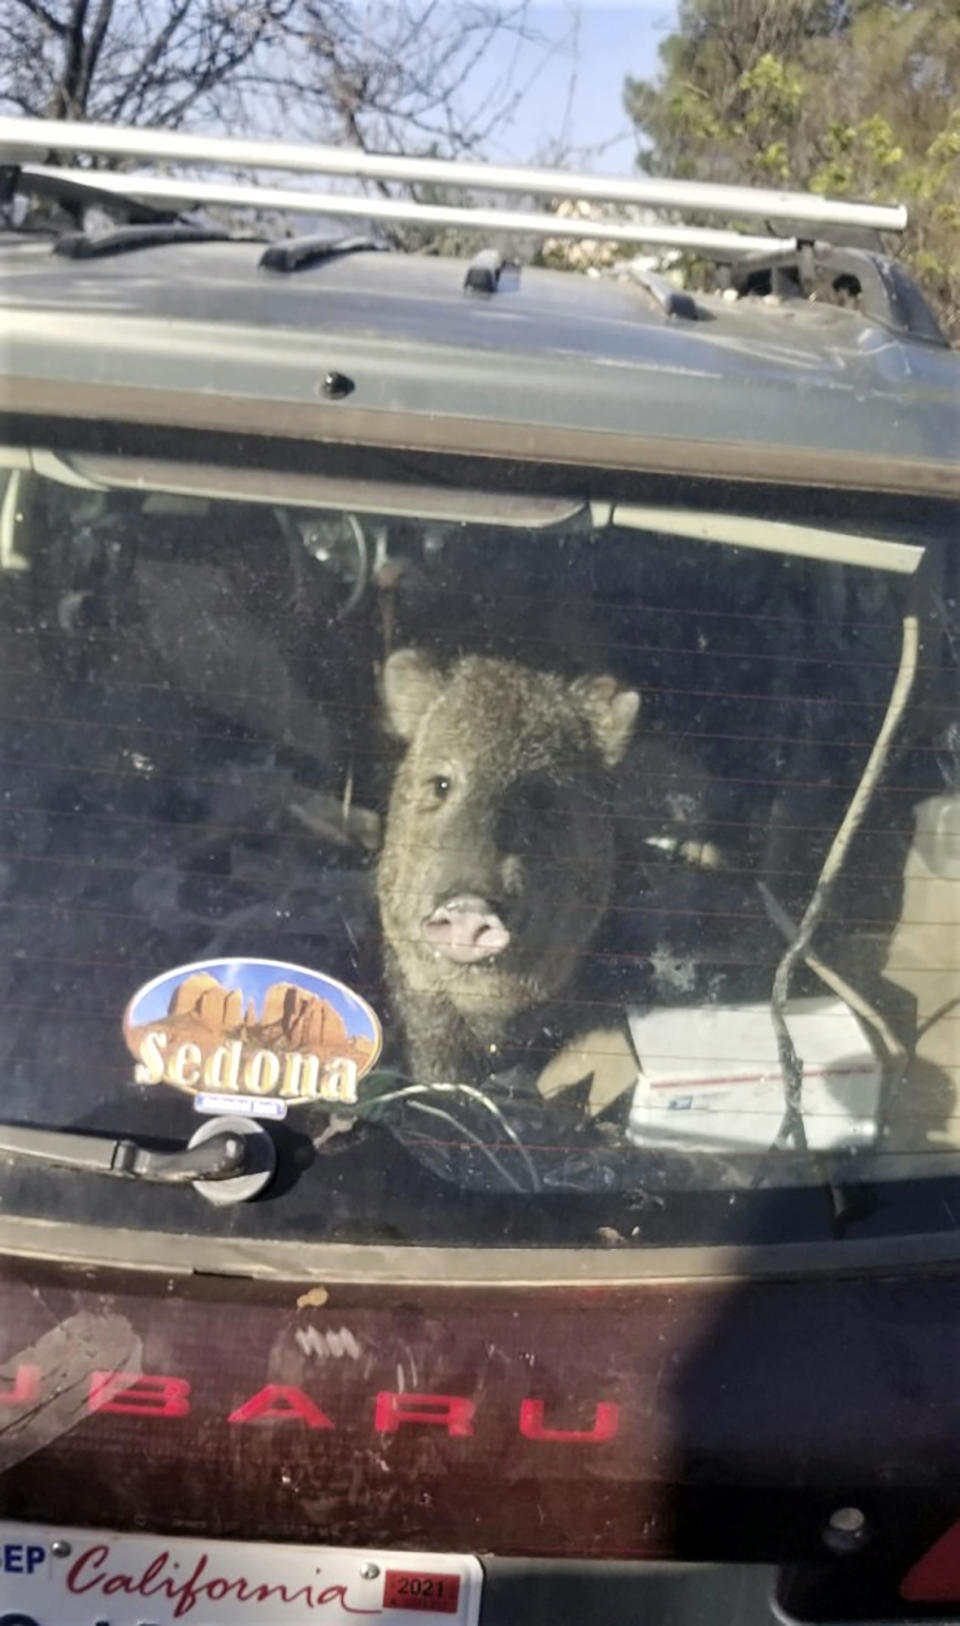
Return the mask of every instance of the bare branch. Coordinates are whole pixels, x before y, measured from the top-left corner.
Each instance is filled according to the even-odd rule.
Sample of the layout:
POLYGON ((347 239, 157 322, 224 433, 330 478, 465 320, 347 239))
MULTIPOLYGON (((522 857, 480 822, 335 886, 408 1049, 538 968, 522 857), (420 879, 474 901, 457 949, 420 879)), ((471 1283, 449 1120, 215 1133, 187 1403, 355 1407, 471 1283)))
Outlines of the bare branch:
POLYGON ((37 0, 16 0, 19 5, 44 24, 49 31, 61 39, 66 33, 66 25, 37 0))
POLYGON ((103 48, 114 9, 114 0, 100 0, 89 37, 83 52, 78 96, 81 106, 86 107, 91 86, 103 48))
POLYGON ((78 98, 82 74, 86 21, 90 0, 73 0, 72 10, 65 29, 65 61, 60 82, 56 88, 50 114, 55 118, 71 118, 82 116, 84 109, 78 98))

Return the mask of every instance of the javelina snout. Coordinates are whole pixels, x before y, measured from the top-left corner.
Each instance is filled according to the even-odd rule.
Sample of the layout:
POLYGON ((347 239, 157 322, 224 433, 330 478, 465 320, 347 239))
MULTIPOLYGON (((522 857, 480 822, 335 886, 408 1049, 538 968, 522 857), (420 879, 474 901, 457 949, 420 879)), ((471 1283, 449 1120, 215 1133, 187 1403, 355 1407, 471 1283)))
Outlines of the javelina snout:
POLYGON ((538 898, 546 902, 550 869, 567 856, 569 824, 578 790, 551 785, 545 778, 522 776, 512 783, 478 787, 461 759, 456 775, 444 775, 444 817, 432 820, 436 851, 430 864, 423 867, 423 879, 430 888, 425 901, 432 906, 421 922, 420 937, 435 953, 459 965, 489 963, 525 938, 529 948, 540 916, 547 912, 536 907, 538 898))
POLYGON ((608 678, 567 680, 505 661, 469 656, 444 675, 422 653, 399 651, 385 664, 383 686, 388 725, 408 746, 394 781, 377 881, 392 992, 409 1034, 418 1024, 417 998, 429 1000, 435 1025, 439 998, 488 1041, 516 1013, 551 997, 567 984, 607 905, 615 860, 608 776, 628 746, 640 700, 608 678))

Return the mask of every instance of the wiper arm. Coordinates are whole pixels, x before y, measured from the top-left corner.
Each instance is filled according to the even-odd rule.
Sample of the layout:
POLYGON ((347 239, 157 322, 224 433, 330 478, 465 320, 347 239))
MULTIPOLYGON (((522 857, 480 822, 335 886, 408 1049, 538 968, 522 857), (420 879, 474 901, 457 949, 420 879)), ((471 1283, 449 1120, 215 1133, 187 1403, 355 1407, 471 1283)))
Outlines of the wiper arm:
POLYGON ((243 1138, 226 1131, 198 1145, 191 1145, 172 1153, 153 1152, 129 1139, 51 1129, 0 1125, 0 1152, 82 1170, 164 1183, 188 1183, 201 1179, 222 1180, 245 1170, 246 1150, 243 1138))
POLYGON ((185 1146, 173 1152, 156 1152, 129 1138, 36 1127, 0 1124, 0 1156, 31 1159, 61 1167, 153 1183, 191 1185, 217 1206, 248 1200, 263 1190, 275 1172, 275 1151, 273 1141, 261 1125, 248 1119, 208 1119, 185 1146))

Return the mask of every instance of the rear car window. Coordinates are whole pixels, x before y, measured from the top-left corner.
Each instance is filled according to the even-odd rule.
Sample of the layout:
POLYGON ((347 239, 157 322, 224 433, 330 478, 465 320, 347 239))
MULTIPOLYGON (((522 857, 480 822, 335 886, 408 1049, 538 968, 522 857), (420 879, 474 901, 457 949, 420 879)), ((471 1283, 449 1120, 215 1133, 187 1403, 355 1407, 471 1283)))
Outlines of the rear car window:
POLYGON ((655 507, 603 498, 601 475, 585 479, 582 498, 408 485, 58 453, 35 449, 5 453, 0 502, 0 662, 4 675, 0 857, 0 1050, 5 1124, 125 1136, 159 1149, 183 1146, 200 1125, 234 1113, 261 1124, 277 1146, 277 1176, 256 1201, 208 1205, 194 1190, 119 1181, 17 1157, 0 1160, 0 1201, 13 1213, 164 1230, 313 1240, 609 1245, 845 1231, 878 1213, 877 1189, 954 1178, 960 796, 956 562, 937 553, 938 535, 893 535, 878 499, 875 526, 788 522, 775 502, 751 517, 671 503, 655 507))

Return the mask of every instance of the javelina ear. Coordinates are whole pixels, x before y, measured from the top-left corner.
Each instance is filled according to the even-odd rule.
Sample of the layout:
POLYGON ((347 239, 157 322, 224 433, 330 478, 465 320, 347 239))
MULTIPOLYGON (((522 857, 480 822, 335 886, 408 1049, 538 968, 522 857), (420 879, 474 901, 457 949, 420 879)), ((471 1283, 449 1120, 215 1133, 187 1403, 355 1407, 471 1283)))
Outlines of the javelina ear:
POLYGON ((404 741, 411 740, 423 715, 440 694, 443 687, 442 675, 426 656, 414 649, 396 650, 385 663, 382 676, 382 689, 387 725, 394 734, 404 741))
POLYGON ((606 676, 576 679, 571 686, 578 705, 586 717, 605 763, 611 767, 620 762, 629 744, 640 708, 640 696, 635 690, 621 690, 615 679, 606 676))

